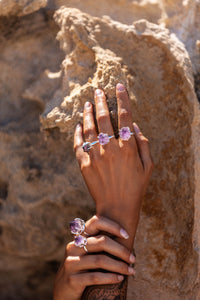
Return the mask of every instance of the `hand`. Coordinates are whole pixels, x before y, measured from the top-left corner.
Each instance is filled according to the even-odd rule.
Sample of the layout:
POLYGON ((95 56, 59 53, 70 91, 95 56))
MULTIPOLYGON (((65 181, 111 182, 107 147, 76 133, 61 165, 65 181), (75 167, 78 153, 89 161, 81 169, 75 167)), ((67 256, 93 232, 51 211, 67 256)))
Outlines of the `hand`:
POLYGON ((143 135, 137 125, 132 123, 132 117, 129 99, 126 89, 122 84, 117 84, 116 93, 118 108, 118 128, 127 127, 127 125, 134 134, 127 142, 119 138, 111 138, 109 143, 103 146, 99 144, 95 144, 92 148, 89 153, 83 152, 82 145, 84 140, 90 142, 96 141, 100 132, 106 133, 110 136, 114 135, 104 92, 98 89, 95 93, 96 119, 98 127, 98 133, 96 130, 93 109, 91 102, 85 102, 84 110, 83 126, 80 124, 76 127, 74 139, 74 147, 84 179, 93 198, 96 204, 96 210, 98 215, 106 216, 120 223, 128 232, 131 238, 126 243, 130 250, 132 247, 139 217, 141 201, 144 195, 149 182, 153 167, 148 141, 143 135))
POLYGON ((85 288, 90 285, 113 284, 119 283, 124 279, 123 275, 129 275, 134 274, 134 269, 128 265, 135 262, 135 258, 132 253, 123 246, 107 236, 101 235, 97 235, 100 230, 116 236, 126 239, 128 238, 127 232, 114 222, 105 218, 95 216, 86 222, 85 231, 91 236, 87 238, 87 247, 88 253, 82 248, 76 247, 73 241, 67 245, 64 259, 59 269, 55 280, 54 289, 54 300, 75 300, 80 299, 85 288), (106 252, 120 259, 120 261, 113 258, 111 258, 104 254, 98 254, 103 251, 106 252), (99 268, 110 272, 109 273, 105 273, 94 270, 99 268), (94 254, 91 255, 90 252, 94 254))

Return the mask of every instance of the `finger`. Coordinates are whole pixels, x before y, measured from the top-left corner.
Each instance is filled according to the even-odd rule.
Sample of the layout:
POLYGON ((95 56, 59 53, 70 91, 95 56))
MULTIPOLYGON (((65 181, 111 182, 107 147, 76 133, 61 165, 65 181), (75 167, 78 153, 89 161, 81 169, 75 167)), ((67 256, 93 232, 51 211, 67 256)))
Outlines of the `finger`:
POLYGON ((82 147, 83 141, 84 143, 83 138, 83 129, 81 124, 79 123, 78 123, 75 130, 74 137, 74 149, 76 153, 77 161, 78 159, 79 164, 85 159, 83 158, 87 158, 87 154, 83 151, 82 147))
POLYGON ((97 140, 97 136, 94 119, 93 111, 93 107, 91 103, 90 102, 86 102, 84 106, 84 110, 83 123, 84 132, 85 140, 91 142, 95 141, 97 140))
POLYGON ((144 169, 149 170, 151 170, 153 167, 153 163, 150 151, 149 142, 147 138, 143 135, 138 126, 136 123, 133 123, 133 124, 135 135, 136 140, 140 155, 141 159, 143 163, 144 169))
POLYGON ((132 113, 130 105, 129 97, 127 92, 126 89, 123 84, 119 83, 118 83, 116 87, 116 93, 118 108, 118 125, 120 130, 123 127, 129 127, 131 131, 133 130, 132 119, 132 113))
POLYGON ((101 254, 96 255, 75 256, 68 256, 65 260, 65 270, 69 273, 75 273, 80 271, 96 269, 103 269, 112 272, 114 272, 127 275, 131 275, 135 273, 135 270, 124 262, 114 259, 102 254, 101 254))
POLYGON ((96 252, 104 252, 102 251, 109 253, 114 256, 122 260, 127 262, 128 264, 133 263, 135 263, 135 258, 133 254, 125 247, 116 241, 115 241, 107 236, 103 235, 98 235, 100 236, 92 237, 88 238, 87 241, 88 242, 87 247, 88 251, 93 253, 96 252))
POLYGON ((85 227, 85 231, 90 235, 96 235, 99 231, 103 231, 119 237, 121 238, 128 239, 129 237, 128 233, 118 224, 115 222, 104 217, 95 215, 91 219, 86 222, 85 227))
POLYGON ((111 273, 95 272, 87 272, 85 273, 78 274, 72 275, 70 277, 70 281, 75 284, 73 285, 75 286, 79 284, 83 286, 84 287, 92 285, 96 285, 113 284, 120 282, 124 279, 124 276, 116 274, 111 273))
MULTIPOLYGON (((125 247, 119 243, 108 237, 103 235, 98 235, 100 236, 91 237, 87 238, 87 243, 86 247, 88 252, 90 253, 101 252, 103 251, 109 253, 114 256, 128 263, 135 263, 135 256, 125 247)), ((84 249, 84 248, 77 247, 74 242, 72 242, 67 245, 67 249, 65 257, 70 256, 82 256, 87 254, 87 253, 84 249)))
POLYGON ((106 100, 106 97, 103 91, 99 89, 98 88, 95 92, 95 98, 96 112, 96 116, 99 132, 106 133, 109 135, 114 135, 113 130, 110 118, 110 116, 106 100))

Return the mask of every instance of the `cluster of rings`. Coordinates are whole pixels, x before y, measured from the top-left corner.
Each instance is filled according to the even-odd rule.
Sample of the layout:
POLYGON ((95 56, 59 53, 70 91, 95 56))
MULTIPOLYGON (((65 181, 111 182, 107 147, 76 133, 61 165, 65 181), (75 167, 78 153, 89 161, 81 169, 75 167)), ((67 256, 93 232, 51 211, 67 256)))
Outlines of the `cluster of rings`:
MULTIPOLYGON (((89 152, 92 147, 96 144, 99 143, 100 145, 104 145, 108 144, 111 138, 116 137, 113 135, 110 136, 106 133, 102 133, 102 132, 97 136, 98 140, 90 143, 91 142, 84 142, 82 146, 84 152, 89 152)), ((119 135, 120 139, 124 141, 128 141, 130 139, 131 135, 134 135, 134 133, 130 131, 130 128, 128 127, 122 127, 119 131, 119 135)))
POLYGON ((88 235, 85 231, 85 224, 84 220, 83 220, 79 218, 75 218, 74 220, 70 222, 70 227, 71 233, 75 236, 74 238, 74 242, 76 246, 82 248, 87 252, 88 252, 87 247, 86 249, 87 242, 87 238, 82 235, 82 233, 88 235))

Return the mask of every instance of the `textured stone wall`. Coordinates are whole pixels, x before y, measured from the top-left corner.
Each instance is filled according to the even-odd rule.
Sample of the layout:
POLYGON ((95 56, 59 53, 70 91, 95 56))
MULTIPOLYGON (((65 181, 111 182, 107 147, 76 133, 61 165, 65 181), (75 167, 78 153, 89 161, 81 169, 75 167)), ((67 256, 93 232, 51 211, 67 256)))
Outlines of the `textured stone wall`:
POLYGON ((49 1, 1 1, 0 3, 0 205, 0 289, 1 299, 51 299, 53 281, 58 264, 62 257, 65 245, 71 238, 67 228, 68 222, 76 216, 86 219, 94 213, 94 205, 87 191, 77 165, 72 148, 72 138, 75 124, 82 118, 83 105, 86 100, 93 100, 93 90, 98 87, 103 88, 107 95, 113 124, 116 130, 116 102, 114 90, 117 81, 124 82, 129 91, 134 119, 140 126, 150 140, 155 169, 142 209, 135 247, 137 253, 136 278, 130 278, 128 299, 149 300, 156 299, 199 299, 200 209, 199 201, 200 197, 199 179, 200 165, 200 120, 198 99, 200 92, 200 1, 140 0, 135 1, 121 0, 102 1, 100 6, 94 1, 61 0, 49 1))

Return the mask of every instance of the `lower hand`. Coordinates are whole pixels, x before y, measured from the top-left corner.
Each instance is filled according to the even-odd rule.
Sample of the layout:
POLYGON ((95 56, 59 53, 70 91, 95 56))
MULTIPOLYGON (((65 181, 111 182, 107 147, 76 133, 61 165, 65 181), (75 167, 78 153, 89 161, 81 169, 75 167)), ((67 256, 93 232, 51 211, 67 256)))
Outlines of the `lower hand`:
POLYGON ((135 262, 135 258, 131 252, 123 246, 107 236, 102 235, 98 235, 99 231, 103 231, 115 236, 125 239, 129 238, 127 234, 117 223, 105 218, 95 216, 86 222, 85 230, 89 236, 87 239, 87 247, 88 253, 82 248, 75 246, 74 242, 69 243, 66 248, 64 259, 59 269, 55 280, 54 289, 54 300, 79 300, 85 288, 90 285, 115 284, 120 282, 124 279, 124 275, 129 275, 134 274, 134 269, 129 264, 135 262), (112 255, 120 259, 118 260, 101 253, 103 251, 112 255), (109 273, 105 273, 94 270, 96 269, 103 269, 109 271, 109 273), (91 256, 90 252, 94 253, 91 256))

